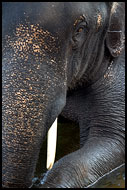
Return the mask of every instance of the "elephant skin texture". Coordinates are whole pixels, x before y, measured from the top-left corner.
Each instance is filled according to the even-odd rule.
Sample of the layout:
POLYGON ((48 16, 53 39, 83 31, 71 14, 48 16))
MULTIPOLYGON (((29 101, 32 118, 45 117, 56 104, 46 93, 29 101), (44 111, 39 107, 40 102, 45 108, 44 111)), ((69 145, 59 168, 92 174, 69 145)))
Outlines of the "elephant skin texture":
POLYGON ((93 183, 101 177, 121 165, 125 162, 125 78, 125 53, 124 49, 125 15, 125 2, 3 2, 2 7, 2 127, 2 179, 3 187, 7 187, 11 188, 15 187, 20 188, 31 187, 38 158, 42 142, 52 124, 60 114, 66 118, 78 123, 80 128, 80 149, 65 156, 59 160, 54 164, 52 169, 47 172, 43 180, 42 188, 81 188, 86 187, 93 183))

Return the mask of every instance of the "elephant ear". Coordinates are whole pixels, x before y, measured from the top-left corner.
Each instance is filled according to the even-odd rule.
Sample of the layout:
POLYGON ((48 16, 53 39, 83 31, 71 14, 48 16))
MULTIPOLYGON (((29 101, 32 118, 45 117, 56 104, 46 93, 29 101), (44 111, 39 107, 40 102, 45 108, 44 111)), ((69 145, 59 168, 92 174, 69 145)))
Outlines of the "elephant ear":
POLYGON ((107 30, 106 43, 108 48, 112 56, 115 57, 119 56, 122 51, 124 47, 124 43, 125 37, 124 38, 125 28, 125 3, 123 2, 113 2, 111 6, 110 18, 108 32, 107 30))

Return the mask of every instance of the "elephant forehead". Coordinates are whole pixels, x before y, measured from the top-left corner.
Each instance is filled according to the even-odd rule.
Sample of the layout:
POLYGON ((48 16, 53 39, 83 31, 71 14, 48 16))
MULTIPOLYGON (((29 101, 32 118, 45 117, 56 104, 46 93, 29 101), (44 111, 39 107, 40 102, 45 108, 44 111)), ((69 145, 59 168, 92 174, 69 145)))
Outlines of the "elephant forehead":
POLYGON ((55 32, 58 27, 58 26, 62 21, 61 16, 63 13, 63 3, 55 2, 15 2, 13 3, 3 3, 2 7, 3 7, 2 21, 3 25, 3 34, 8 33, 8 30, 12 31, 13 28, 17 25, 22 22, 22 24, 27 21, 28 21, 34 25, 37 24, 39 24, 44 28, 48 30, 50 30, 50 32, 55 32))
POLYGON ((87 17, 91 20, 96 20, 97 18, 97 13, 100 12, 104 14, 106 9, 106 5, 103 1, 102 3, 95 2, 17 2, 12 3, 3 3, 3 14, 2 12, 3 18, 3 30, 7 30, 8 31, 9 26, 13 27, 19 23, 21 19, 23 23, 25 20, 29 20, 29 22, 34 24, 39 24, 44 28, 51 32, 57 32, 61 29, 64 33, 65 28, 69 23, 69 25, 73 23, 75 18, 82 16, 83 14, 88 16, 87 17))

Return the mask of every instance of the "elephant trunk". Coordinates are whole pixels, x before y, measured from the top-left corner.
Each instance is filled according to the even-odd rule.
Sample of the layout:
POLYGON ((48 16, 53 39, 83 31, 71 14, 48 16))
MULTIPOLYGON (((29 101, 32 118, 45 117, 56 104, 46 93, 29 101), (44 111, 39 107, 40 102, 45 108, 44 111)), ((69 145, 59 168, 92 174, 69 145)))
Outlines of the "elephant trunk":
POLYGON ((29 58, 25 60, 26 58, 20 56, 20 54, 15 55, 15 52, 9 48, 3 51, 3 57, 2 86, 3 84, 2 91, 3 100, 2 105, 2 123, 3 127, 2 136, 3 140, 2 141, 2 167, 3 185, 6 187, 29 187, 33 178, 40 149, 43 139, 47 132, 50 127, 62 110, 65 104, 66 100, 66 84, 65 69, 61 73, 59 70, 59 61, 54 61, 53 58, 49 58, 48 55, 44 57, 37 57, 29 54, 29 58))

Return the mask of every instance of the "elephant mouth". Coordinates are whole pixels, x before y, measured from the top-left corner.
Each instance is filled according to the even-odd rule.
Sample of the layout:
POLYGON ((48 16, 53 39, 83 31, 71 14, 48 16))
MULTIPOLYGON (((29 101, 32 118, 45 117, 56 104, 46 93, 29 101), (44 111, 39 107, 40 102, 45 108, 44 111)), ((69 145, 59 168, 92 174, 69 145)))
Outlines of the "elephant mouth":
POLYGON ((46 168, 49 170, 52 168, 55 160, 56 149, 57 137, 57 117, 54 122, 48 131, 47 144, 47 159, 46 168))

